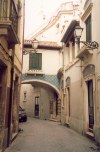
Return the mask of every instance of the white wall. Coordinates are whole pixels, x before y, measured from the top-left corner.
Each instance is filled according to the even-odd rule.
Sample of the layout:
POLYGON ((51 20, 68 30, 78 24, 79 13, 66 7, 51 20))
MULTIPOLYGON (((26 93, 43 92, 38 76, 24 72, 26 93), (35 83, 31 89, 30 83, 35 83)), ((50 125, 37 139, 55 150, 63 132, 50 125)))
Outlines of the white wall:
MULTIPOLYGON (((61 56, 59 51, 57 50, 40 50, 42 51, 38 51, 38 53, 42 53, 42 71, 45 73, 43 74, 51 75, 49 74, 53 75, 56 75, 57 73, 57 72, 61 66, 62 62, 61 61, 61 56)), ((29 55, 24 55, 23 58, 23 74, 27 72, 28 69, 29 71, 29 55)))
POLYGON ((49 74, 56 75, 58 70, 59 70, 60 66, 60 55, 59 51, 54 51, 56 50, 49 51, 45 50, 45 52, 44 50, 42 54, 43 56, 43 63, 42 61, 43 67, 42 65, 43 68, 43 72, 44 70, 45 74, 49 74))
POLYGON ((78 6, 75 5, 71 2, 73 1, 64 3, 63 4, 60 8, 59 7, 56 13, 52 16, 48 22, 48 23, 43 26, 42 25, 38 31, 36 31, 36 35, 34 33, 33 38, 34 36, 35 35, 35 36, 38 40, 51 41, 60 41, 63 33, 66 28, 67 28, 70 21, 74 19, 78 19, 79 17, 79 10, 78 6), (58 25, 59 23, 59 27, 58 25))

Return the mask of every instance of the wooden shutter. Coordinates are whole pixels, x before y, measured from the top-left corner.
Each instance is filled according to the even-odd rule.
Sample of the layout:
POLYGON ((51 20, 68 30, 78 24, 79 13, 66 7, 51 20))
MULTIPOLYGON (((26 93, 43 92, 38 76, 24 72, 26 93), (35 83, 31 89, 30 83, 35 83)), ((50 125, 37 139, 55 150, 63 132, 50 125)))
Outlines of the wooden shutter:
POLYGON ((40 70, 42 67, 42 54, 40 53, 31 53, 29 59, 29 69, 32 70, 33 69, 34 70, 35 69, 40 70))
POLYGON ((42 55, 43 54, 39 53, 38 60, 38 65, 39 69, 42 69, 42 55))
POLYGON ((33 56, 31 52, 29 55, 29 69, 31 70, 32 69, 33 61, 33 56))
POLYGON ((91 42, 91 14, 87 19, 85 23, 86 23, 86 42, 91 42))

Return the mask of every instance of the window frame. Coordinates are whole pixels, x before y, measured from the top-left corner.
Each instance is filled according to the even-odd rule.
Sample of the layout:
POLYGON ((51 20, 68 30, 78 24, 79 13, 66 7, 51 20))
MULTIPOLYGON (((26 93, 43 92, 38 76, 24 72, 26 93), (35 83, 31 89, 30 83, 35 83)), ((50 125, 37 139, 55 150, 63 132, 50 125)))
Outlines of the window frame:
POLYGON ((29 56, 29 70, 42 70, 42 53, 30 53, 29 56))
POLYGON ((86 29, 86 42, 91 42, 92 40, 92 30, 91 32, 92 28, 91 20, 92 22, 91 18, 91 14, 90 14, 85 21, 86 29))

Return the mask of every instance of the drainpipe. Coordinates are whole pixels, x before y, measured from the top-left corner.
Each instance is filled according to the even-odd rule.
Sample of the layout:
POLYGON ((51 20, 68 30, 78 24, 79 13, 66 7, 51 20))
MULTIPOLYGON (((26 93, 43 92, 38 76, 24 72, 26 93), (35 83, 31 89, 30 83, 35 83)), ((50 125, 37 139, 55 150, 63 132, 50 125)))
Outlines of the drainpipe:
POLYGON ((22 47, 22 65, 23 63, 23 55, 24 43, 24 34, 25 22, 25 0, 23 2, 23 34, 22 47))
POLYGON ((64 103, 65 99, 65 43, 61 44, 63 45, 63 53, 62 51, 63 55, 63 90, 62 94, 63 93, 62 100, 61 111, 62 111, 61 114, 62 112, 61 116, 61 120, 62 124, 65 124, 65 109, 64 111, 65 107, 64 103))
POLYGON ((65 43, 63 43, 63 104, 62 105, 64 109, 65 94, 65 43))
POLYGON ((65 96, 65 43, 63 43, 63 93, 65 96))

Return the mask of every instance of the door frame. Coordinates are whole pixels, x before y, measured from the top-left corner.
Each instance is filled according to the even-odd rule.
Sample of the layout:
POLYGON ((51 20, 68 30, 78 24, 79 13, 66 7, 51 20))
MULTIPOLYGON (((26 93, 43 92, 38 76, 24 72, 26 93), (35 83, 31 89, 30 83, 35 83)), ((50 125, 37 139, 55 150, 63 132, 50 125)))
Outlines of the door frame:
POLYGON ((39 96, 35 96, 35 100, 34 109, 34 115, 35 117, 39 117, 40 115, 40 109, 39 100, 39 96), (38 115, 36 115, 36 105, 38 108, 38 115))
POLYGON ((95 78, 92 74, 92 76, 90 76, 84 79, 83 87, 84 97, 84 105, 83 109, 84 111, 83 116, 83 120, 84 130, 85 132, 89 131, 89 115, 88 102, 88 83, 87 85, 88 81, 92 80, 93 84, 93 96, 94 110, 94 126, 95 124, 95 78))
POLYGON ((93 90, 93 80, 89 80, 88 82, 87 80, 88 94, 88 110, 89 124, 89 129, 91 129, 92 131, 94 124, 94 103, 93 90), (91 121, 93 121, 93 125, 92 127, 91 121), (93 115, 93 116, 92 118, 91 111, 93 115), (92 104, 93 106, 90 105, 92 104), (90 108, 92 107, 93 109, 90 108), (91 95, 92 92, 92 96, 91 95), (92 97, 92 99, 90 98, 92 97), (92 89, 92 90, 91 91, 91 89, 92 89))

